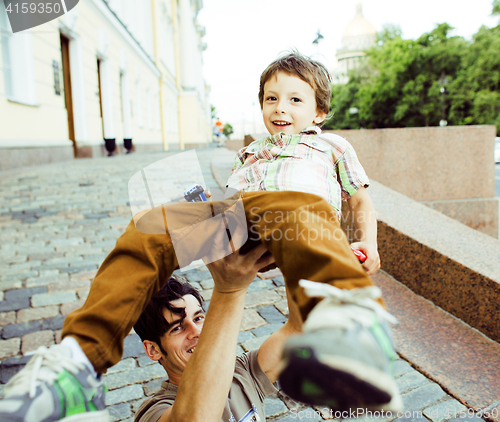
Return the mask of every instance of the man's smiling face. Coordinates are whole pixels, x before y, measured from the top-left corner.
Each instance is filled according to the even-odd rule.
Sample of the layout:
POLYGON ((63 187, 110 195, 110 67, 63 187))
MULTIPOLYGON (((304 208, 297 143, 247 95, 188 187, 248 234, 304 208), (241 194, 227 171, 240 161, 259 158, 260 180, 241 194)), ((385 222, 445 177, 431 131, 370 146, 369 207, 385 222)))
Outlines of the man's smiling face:
POLYGON ((182 315, 175 314, 164 308, 163 315, 170 326, 167 332, 161 338, 161 345, 165 352, 160 361, 169 375, 174 374, 181 375, 187 363, 195 349, 202 329, 205 318, 205 313, 196 298, 191 295, 185 295, 180 299, 170 302, 174 307, 184 309, 186 315, 183 319, 182 315))
POLYGON ((265 83, 264 88, 263 104, 262 108, 264 124, 271 135, 283 132, 288 135, 298 134, 307 127, 313 125, 321 123, 327 115, 317 110, 316 98, 314 89, 306 82, 296 76, 282 72, 278 72, 265 83))

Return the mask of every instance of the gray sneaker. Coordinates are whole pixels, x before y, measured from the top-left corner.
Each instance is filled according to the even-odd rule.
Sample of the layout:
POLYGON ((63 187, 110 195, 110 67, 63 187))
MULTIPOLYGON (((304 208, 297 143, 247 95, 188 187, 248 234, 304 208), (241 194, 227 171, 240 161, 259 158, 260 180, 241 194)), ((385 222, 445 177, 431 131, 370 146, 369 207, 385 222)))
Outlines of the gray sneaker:
POLYGON ((25 367, 8 382, 0 404, 0 422, 50 422, 55 421, 78 422, 109 422, 109 414, 105 407, 105 388, 103 382, 95 378, 85 365, 75 362, 71 357, 71 350, 63 345, 53 345, 48 349, 44 347, 40 347, 25 367))
POLYGON ((303 334, 292 337, 285 343, 282 365, 279 381, 283 391, 293 399, 314 406, 326 406, 335 411, 345 411, 356 408, 372 410, 399 411, 402 407, 402 401, 392 373, 393 361, 397 356, 394 350, 390 328, 386 321, 396 322, 395 318, 390 315, 374 299, 381 297, 380 288, 373 286, 351 290, 342 290, 327 284, 301 280, 300 284, 309 296, 326 298, 315 306, 308 316, 303 328, 303 334))

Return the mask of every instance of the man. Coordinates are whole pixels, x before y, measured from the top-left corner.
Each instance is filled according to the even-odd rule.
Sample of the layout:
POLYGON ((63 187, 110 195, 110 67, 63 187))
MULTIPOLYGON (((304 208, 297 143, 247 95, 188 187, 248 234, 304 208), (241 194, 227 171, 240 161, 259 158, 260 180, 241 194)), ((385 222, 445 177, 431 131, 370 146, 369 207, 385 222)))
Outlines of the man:
POLYGON ((289 302, 290 317, 286 324, 267 339, 259 349, 236 358, 236 345, 244 306, 246 291, 259 269, 271 263, 274 258, 264 255, 267 250, 262 244, 243 255, 234 253, 208 266, 215 283, 209 309, 205 316, 200 295, 190 285, 171 278, 163 288, 151 299, 134 327, 143 341, 144 348, 149 357, 163 365, 168 375, 168 381, 164 381, 159 391, 142 404, 135 417, 136 422, 176 421, 184 419, 210 421, 265 421, 263 402, 264 397, 277 391, 273 385, 278 376, 278 369, 284 341, 291 335, 301 331, 301 320, 295 303, 289 302))

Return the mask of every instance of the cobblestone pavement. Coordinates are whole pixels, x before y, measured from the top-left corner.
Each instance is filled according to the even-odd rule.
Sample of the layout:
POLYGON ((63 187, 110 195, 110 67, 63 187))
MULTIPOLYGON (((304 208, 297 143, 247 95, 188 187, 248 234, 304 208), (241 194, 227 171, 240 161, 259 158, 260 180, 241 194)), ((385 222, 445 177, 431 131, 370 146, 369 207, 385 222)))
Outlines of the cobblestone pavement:
MULTIPOLYGON (((161 152, 74 161, 0 172, 0 330, 0 394, 6 382, 29 360, 23 354, 40 346, 49 346, 59 341, 64 318, 71 311, 80 307, 88 294, 91 282, 99 266, 129 222, 131 215, 128 203, 128 182, 131 176, 144 167, 176 152, 161 152)), ((282 422, 298 420, 349 419, 361 416, 361 422, 368 419, 409 421, 420 420, 438 422, 455 419, 461 415, 476 419, 475 415, 467 413, 467 409, 405 361, 399 359, 396 363, 396 375, 405 405, 405 415, 331 415, 327 410, 306 408, 281 396, 267 398, 265 403, 268 419, 282 422)), ((113 421, 133 421, 133 414, 144 399, 155 392, 166 375, 161 366, 148 359, 136 334, 132 333, 126 339, 123 360, 107 372, 106 383, 108 388, 107 401, 113 421)), ((249 288, 238 347, 239 353, 256 348, 287 319, 287 308, 283 278, 278 276, 270 279, 256 279, 249 288)), ((210 300, 213 282, 207 269, 203 267, 182 273, 201 293, 205 300, 210 300)), ((209 167, 215 149, 197 150, 207 188, 217 191, 217 184, 209 167)))

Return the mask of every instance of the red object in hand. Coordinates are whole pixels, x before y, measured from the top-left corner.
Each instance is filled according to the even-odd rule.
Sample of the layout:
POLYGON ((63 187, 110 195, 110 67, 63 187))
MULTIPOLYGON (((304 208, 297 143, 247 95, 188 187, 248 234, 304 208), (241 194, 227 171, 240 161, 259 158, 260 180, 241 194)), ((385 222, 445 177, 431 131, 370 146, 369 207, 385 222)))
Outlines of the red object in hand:
POLYGON ((359 250, 352 248, 351 249, 354 254, 358 259, 361 263, 365 261, 367 258, 367 257, 364 253, 359 250))

